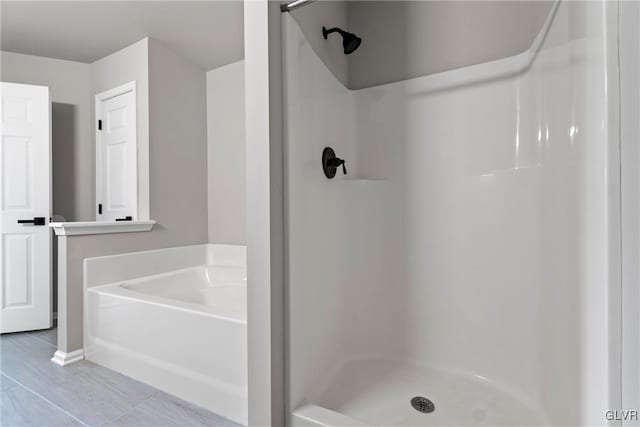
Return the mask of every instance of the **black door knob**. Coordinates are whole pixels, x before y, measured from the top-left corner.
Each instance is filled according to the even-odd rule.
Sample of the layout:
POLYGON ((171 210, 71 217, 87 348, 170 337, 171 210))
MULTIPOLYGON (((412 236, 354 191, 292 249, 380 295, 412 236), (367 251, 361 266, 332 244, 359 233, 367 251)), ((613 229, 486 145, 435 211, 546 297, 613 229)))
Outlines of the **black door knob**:
POLYGON ((33 219, 27 220, 18 220, 17 223, 20 224, 32 224, 35 226, 42 226, 46 225, 46 222, 45 217, 34 217, 33 219))

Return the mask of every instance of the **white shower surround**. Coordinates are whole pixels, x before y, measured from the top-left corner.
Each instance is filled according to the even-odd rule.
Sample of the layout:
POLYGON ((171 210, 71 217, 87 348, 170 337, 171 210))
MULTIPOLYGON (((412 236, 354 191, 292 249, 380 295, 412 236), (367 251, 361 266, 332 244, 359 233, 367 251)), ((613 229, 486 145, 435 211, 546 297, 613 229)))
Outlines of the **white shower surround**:
POLYGON ((157 250, 86 259, 84 263, 85 291, 85 356, 88 360, 118 371, 240 423, 247 424, 246 246, 238 246, 209 244, 157 250))
POLYGON ((568 2, 557 4, 534 45, 521 55, 462 69, 356 91, 345 90, 315 54, 293 18, 284 14, 288 289, 288 376, 290 419, 293 425, 554 424, 604 424, 604 410, 619 407, 619 222, 619 156, 617 134, 617 69, 615 54, 616 4, 568 2), (320 160, 323 147, 332 146, 345 161, 350 174, 328 181, 321 172, 320 160), (413 410, 408 401, 416 394, 434 399, 437 411, 427 416, 413 410))

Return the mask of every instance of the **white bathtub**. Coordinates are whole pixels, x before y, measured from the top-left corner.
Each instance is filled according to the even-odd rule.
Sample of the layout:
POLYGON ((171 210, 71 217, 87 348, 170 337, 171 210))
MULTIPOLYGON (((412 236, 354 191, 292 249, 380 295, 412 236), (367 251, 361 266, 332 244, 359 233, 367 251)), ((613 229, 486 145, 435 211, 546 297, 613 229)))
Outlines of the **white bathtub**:
POLYGON ((90 259, 85 260, 85 356, 88 360, 118 371, 240 423, 247 424, 246 280, 246 256, 244 247, 223 245, 201 245, 181 248, 174 248, 90 259))

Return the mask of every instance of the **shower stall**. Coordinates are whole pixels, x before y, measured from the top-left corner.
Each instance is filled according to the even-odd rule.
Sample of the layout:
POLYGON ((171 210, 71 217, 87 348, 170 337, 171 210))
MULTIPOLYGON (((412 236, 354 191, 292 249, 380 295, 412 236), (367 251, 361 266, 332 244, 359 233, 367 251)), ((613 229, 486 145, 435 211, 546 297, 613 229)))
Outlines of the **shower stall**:
MULTIPOLYGON (((527 49, 513 55, 440 72, 354 89, 347 87, 326 64, 327 55, 310 44, 309 34, 322 37, 322 26, 337 26, 313 15, 321 2, 306 5, 305 20, 289 12, 281 14, 283 62, 285 157, 286 382, 287 422, 292 426, 555 425, 637 425, 637 420, 619 421, 622 409, 639 409, 637 357, 638 333, 637 252, 638 134, 638 6, 634 3, 596 1, 551 3, 543 24, 527 49), (323 151, 328 146, 345 162, 329 180, 323 171, 323 151)), ((378 32, 406 31, 393 22, 375 27, 378 32)), ((373 38, 354 29, 364 48, 373 38)), ((338 40, 331 46, 344 56, 338 40)))

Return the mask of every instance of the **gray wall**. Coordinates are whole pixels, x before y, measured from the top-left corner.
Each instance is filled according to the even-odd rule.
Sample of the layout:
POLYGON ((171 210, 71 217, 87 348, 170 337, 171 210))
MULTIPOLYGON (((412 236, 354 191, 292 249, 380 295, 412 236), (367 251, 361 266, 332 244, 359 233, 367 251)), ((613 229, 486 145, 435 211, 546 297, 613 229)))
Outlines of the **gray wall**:
MULTIPOLYGON (((136 81, 137 134, 138 192, 138 219, 149 219, 149 184, 148 179, 149 171, 149 42, 146 38, 137 42, 91 64, 92 91, 91 98, 92 117, 95 117, 95 95, 133 81, 136 81)), ((95 187, 95 132, 92 132, 93 161, 92 182, 95 187)), ((102 201, 93 204, 95 213, 95 206, 102 201)), ((92 220, 95 220, 95 214, 92 220)))
POLYGON ((95 219, 94 200, 95 196, 93 132, 91 126, 92 121, 90 66, 83 63, 5 52, 0 52, 0 76, 2 81, 27 84, 44 85, 50 88, 52 104, 52 147, 53 181, 52 186, 53 214, 64 216, 67 221, 89 221, 95 219))
POLYGON ((208 191, 208 230, 210 243, 235 244, 246 244, 246 192, 245 119, 244 60, 242 60, 207 72, 207 121, 208 191))
POLYGON ((63 351, 72 351, 83 347, 83 268, 82 263, 85 258, 159 248, 207 243, 207 216, 206 80, 205 72, 164 47, 160 42, 149 39, 149 101, 150 215, 158 223, 151 232, 69 237, 59 238, 66 249, 65 270, 67 285, 66 293, 60 296, 65 299, 66 316, 59 329, 59 348, 63 351))
POLYGON ((351 89, 358 89, 427 75, 512 56, 525 51, 531 44, 541 29, 553 3, 549 1, 358 1, 338 2, 322 0, 291 12, 313 49, 338 79, 351 89), (321 30, 323 26, 339 26, 362 37, 363 42, 357 51, 347 57, 342 53, 341 38, 333 34, 328 41, 322 39, 321 30))
MULTIPOLYGON (((0 74, 3 81, 49 86, 51 92, 52 112, 53 214, 64 216, 67 221, 95 221, 95 134, 93 125, 94 109, 94 96, 101 92, 135 80, 137 84, 139 168, 142 175, 148 175, 148 154, 140 155, 148 150, 148 53, 147 40, 145 39, 91 64, 6 52, 1 52, 0 74)), ((148 184, 139 189, 140 198, 148 200, 148 184)))
POLYGON ((150 85, 149 89, 150 121, 150 140, 151 216, 161 224, 166 235, 168 246, 208 242, 207 224, 206 85, 206 75, 204 71, 166 48, 159 41, 150 41, 149 64, 150 85))

